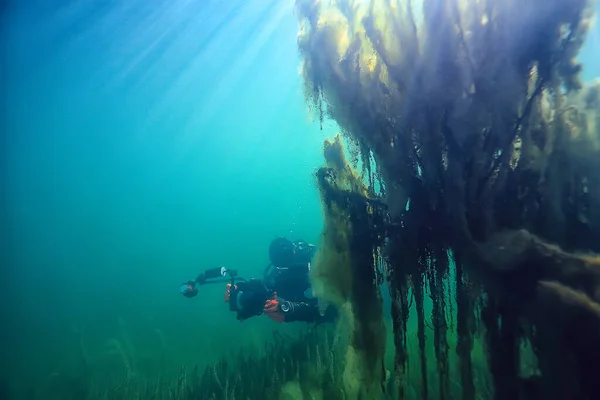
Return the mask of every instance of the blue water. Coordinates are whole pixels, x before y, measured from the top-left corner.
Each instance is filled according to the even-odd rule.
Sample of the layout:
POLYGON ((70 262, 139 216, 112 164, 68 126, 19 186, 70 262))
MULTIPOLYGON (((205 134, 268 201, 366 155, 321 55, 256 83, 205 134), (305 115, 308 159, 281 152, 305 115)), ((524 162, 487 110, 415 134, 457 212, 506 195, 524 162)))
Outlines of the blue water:
MULTIPOLYGON (((162 331, 177 362, 237 345, 239 323, 223 303, 223 287, 204 287, 197 298, 188 301, 179 295, 179 283, 193 278, 204 269, 223 265, 238 269, 245 276, 259 275, 267 262, 268 241, 279 235, 316 242, 321 229, 321 210, 313 174, 322 163, 321 145, 326 133, 309 120, 298 73, 300 62, 296 47, 297 22, 291 1, 228 1, 62 1, 13 3, 4 17, 7 48, 5 182, 8 251, 5 255, 9 272, 8 340, 2 342, 9 360, 3 367, 10 376, 34 375, 42 377, 61 367, 61 358, 72 352, 78 329, 83 329, 88 353, 101 352, 106 339, 119 334, 119 317, 138 340, 152 335, 155 327, 162 331)), ((248 321, 244 339, 269 323, 248 321)))
MULTIPOLYGON (((322 224, 321 209, 313 174, 322 163, 322 140, 336 132, 333 124, 310 123, 298 71, 300 60, 296 47, 297 23, 291 0, 13 1, 3 13, 4 91, 3 261, 3 306, 5 313, 2 374, 18 386, 32 379, 42 380, 71 362, 82 341, 89 358, 101 358, 108 339, 127 332, 139 353, 152 354, 165 338, 173 367, 218 356, 226 350, 260 342, 271 327, 268 321, 248 321, 242 329, 223 303, 221 286, 204 287, 194 300, 179 297, 179 283, 195 277, 203 269, 224 265, 238 269, 245 276, 259 275, 267 262, 267 243, 278 234, 317 243, 322 224)), ((586 81, 600 76, 600 29, 595 26, 581 55, 586 81)))

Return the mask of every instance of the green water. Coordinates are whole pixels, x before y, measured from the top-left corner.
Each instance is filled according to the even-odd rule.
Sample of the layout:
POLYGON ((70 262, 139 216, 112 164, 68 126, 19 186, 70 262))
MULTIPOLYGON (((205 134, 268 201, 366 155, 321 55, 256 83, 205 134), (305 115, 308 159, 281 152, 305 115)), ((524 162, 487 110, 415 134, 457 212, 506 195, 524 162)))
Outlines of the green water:
MULTIPOLYGON (((177 377, 182 366, 209 365, 219 358, 240 350, 261 351, 276 329, 294 337, 303 327, 301 323, 281 326, 263 316, 240 323, 223 302, 223 285, 205 285, 195 299, 179 296, 179 285, 208 268, 225 266, 237 269, 245 277, 260 276, 267 263, 269 241, 279 235, 317 243, 322 226, 321 208, 313 174, 323 162, 322 141, 336 132, 334 123, 310 122, 301 86, 296 38, 298 28, 292 1, 269 0, 197 1, 63 1, 10 3, 3 8, 2 39, 5 50, 3 97, 2 252, 2 327, 0 379, 13 398, 41 398, 85 371, 103 374, 177 377)), ((600 34, 596 27, 582 56, 585 79, 598 76, 600 34)))
MULTIPOLYGON (((223 265, 238 269, 243 277, 260 276, 268 260, 268 243, 280 235, 317 242, 321 227, 321 210, 312 172, 322 163, 321 146, 326 133, 309 121, 297 73, 299 62, 295 44, 297 25, 290 2, 113 2, 102 6, 88 1, 70 4, 13 6, 6 15, 10 62, 7 66, 5 207, 8 227, 6 260, 9 267, 6 291, 7 322, 4 326, 2 376, 15 389, 46 385, 53 375, 72 374, 81 368, 82 358, 92 366, 120 368, 120 358, 110 340, 117 339, 138 371, 162 369, 178 373, 181 365, 205 364, 229 352, 250 346, 261 348, 277 325, 265 317, 239 323, 223 301, 224 285, 206 285, 191 301, 179 295, 179 285, 206 269, 223 265)), ((296 324, 277 328, 293 332, 301 328, 296 324)))

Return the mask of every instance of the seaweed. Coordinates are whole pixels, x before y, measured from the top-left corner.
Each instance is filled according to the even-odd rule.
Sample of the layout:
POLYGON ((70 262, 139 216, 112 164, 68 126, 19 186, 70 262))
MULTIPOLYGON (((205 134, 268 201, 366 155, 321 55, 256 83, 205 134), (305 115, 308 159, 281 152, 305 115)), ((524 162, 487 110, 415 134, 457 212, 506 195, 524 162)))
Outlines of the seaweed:
POLYGON ((341 310, 344 326, 349 330, 350 338, 346 354, 346 368, 344 372, 344 387, 350 398, 376 398, 382 396, 385 391, 385 368, 383 362, 385 347, 385 329, 383 323, 383 316, 381 294, 377 285, 378 277, 376 266, 378 251, 383 239, 377 228, 384 225, 384 214, 381 203, 368 198, 369 194, 366 186, 350 166, 345 158, 339 134, 333 141, 325 141, 324 154, 328 165, 317 172, 317 181, 324 204, 325 226, 322 237, 323 246, 317 252, 312 278, 316 295, 331 302, 341 310))
MULTIPOLYGON (((275 331, 261 355, 253 351, 241 351, 236 354, 224 355, 207 367, 181 365, 177 374, 155 376, 141 373, 133 374, 124 369, 115 375, 91 374, 71 377, 56 373, 50 386, 34 388, 27 398, 96 400, 103 399, 158 399, 181 400, 228 399, 279 399, 291 394, 295 398, 326 398, 334 400, 346 398, 342 383, 343 377, 345 340, 332 324, 304 329, 299 336, 293 338, 275 331)), ((162 351, 156 355, 162 360, 162 351)))
MULTIPOLYGON (((330 173, 319 182, 326 214, 323 253, 344 249, 346 259, 324 259, 319 267, 324 277, 332 270, 341 282, 359 282, 368 295, 360 299, 352 298, 352 289, 344 286, 345 299, 354 307, 365 307, 365 301, 380 303, 371 279, 357 264, 375 266, 374 252, 385 254, 385 276, 390 287, 395 353, 394 364, 399 398, 406 395, 402 381, 412 365, 406 343, 409 296, 414 296, 417 322, 418 357, 421 380, 419 398, 451 398, 452 392, 448 333, 454 318, 448 308, 456 302, 456 347, 462 399, 478 398, 477 387, 495 398, 593 398, 598 388, 591 376, 598 372, 596 327, 600 292, 596 256, 577 254, 600 252, 600 123, 597 83, 583 85, 579 78, 581 67, 576 60, 594 12, 591 0, 554 0, 547 2, 428 0, 420 5, 408 0, 335 1, 297 0, 300 29, 298 41, 307 102, 318 106, 319 119, 329 118, 338 123, 345 141, 357 145, 367 177, 365 185, 349 184, 348 175, 330 173), (531 342, 540 374, 522 376, 522 344, 531 342), (427 355, 428 326, 425 311, 427 296, 431 299, 431 319, 436 372, 432 376, 427 355), (487 373, 471 360, 477 335, 485 342, 487 373), (375 204, 376 218, 368 220, 364 211, 367 204, 375 204), (455 273, 455 293, 448 291, 451 271, 455 273), (373 185, 377 180, 384 189, 377 193, 373 185), (328 236, 345 238, 341 244, 328 236)), ((353 325, 375 328, 373 315, 354 313, 353 325)), ((376 376, 379 367, 363 356, 364 373, 376 376)), ((335 163, 333 170, 346 171, 359 167, 354 160, 350 167, 335 163)), ((370 357, 377 359, 383 351, 377 346, 370 357)), ((327 287, 340 288, 339 283, 325 280, 327 287)), ((331 172, 332 167, 326 151, 326 161, 331 172)))

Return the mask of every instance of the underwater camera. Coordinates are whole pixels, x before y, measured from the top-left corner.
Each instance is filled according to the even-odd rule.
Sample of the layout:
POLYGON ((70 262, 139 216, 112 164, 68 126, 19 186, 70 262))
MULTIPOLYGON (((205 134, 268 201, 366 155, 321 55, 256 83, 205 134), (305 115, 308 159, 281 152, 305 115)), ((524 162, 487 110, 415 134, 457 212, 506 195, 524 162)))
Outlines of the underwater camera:
POLYGON ((229 304, 230 304, 230 311, 237 312, 237 319, 242 320, 252 317, 250 316, 260 315, 263 311, 264 305, 268 297, 268 291, 263 282, 256 279, 250 279, 252 280, 242 282, 232 286, 231 289, 229 304))

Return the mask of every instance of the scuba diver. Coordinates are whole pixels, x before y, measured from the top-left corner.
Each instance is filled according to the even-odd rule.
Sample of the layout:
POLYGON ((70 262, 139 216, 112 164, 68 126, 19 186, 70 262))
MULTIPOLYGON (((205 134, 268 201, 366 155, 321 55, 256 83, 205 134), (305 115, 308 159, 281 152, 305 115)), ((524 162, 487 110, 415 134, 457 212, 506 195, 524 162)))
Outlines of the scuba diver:
POLYGON ((277 322, 311 322, 320 323, 333 321, 338 314, 333 307, 329 307, 322 313, 317 298, 313 296, 309 278, 311 262, 315 252, 315 246, 300 240, 293 242, 287 238, 279 237, 272 241, 269 247, 269 255, 270 263, 265 269, 263 279, 254 279, 246 280, 238 276, 237 271, 225 267, 209 269, 199 274, 196 279, 182 284, 180 292, 183 296, 190 298, 195 297, 198 293, 197 285, 202 285, 208 283, 227 282, 224 299, 229 305, 230 311, 236 312, 238 320, 244 320, 254 316, 264 314, 277 322))

